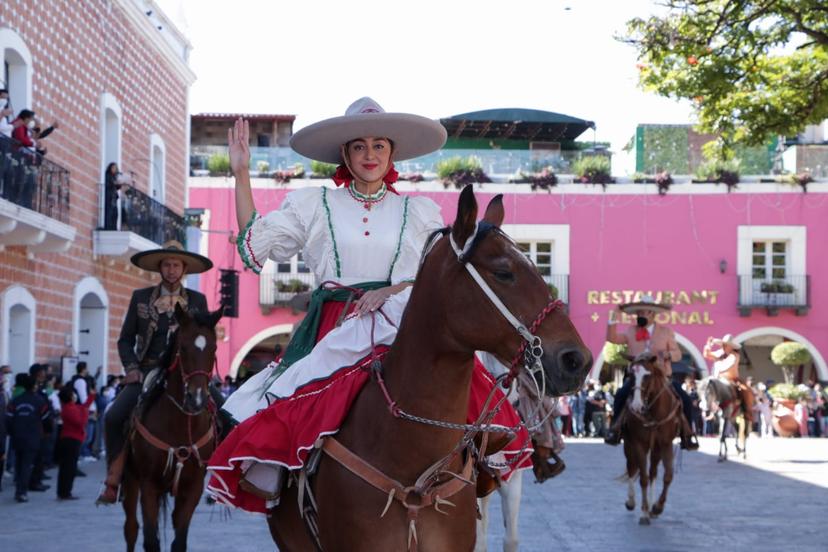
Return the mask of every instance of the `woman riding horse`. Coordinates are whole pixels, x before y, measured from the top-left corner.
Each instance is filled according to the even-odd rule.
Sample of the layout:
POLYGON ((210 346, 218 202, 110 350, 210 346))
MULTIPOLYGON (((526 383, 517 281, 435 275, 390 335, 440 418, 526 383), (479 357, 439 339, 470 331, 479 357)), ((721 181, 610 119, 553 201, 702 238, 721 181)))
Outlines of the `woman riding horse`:
MULTIPOLYGON (((240 232, 238 243, 242 260, 258 273, 267 258, 283 263, 299 252, 322 285, 313 294, 308 313, 292 339, 281 361, 266 368, 232 395, 223 408, 241 423, 212 456, 209 469, 214 473, 208 488, 222 501, 250 511, 265 512, 277 503, 286 469, 301 469, 319 437, 337 432, 350 403, 362 387, 352 383, 348 369, 369 356, 375 346, 387 346, 393 342, 417 272, 422 249, 430 233, 444 226, 438 205, 426 197, 403 197, 392 186, 398 177, 392 161, 417 157, 439 149, 447 139, 445 129, 437 122, 415 115, 387 112, 368 97, 354 102, 343 116, 318 122, 293 135, 290 147, 307 158, 340 164, 333 179, 339 188, 315 187, 289 192, 280 209, 261 217, 255 209, 249 181, 248 124, 239 120, 228 134, 232 167, 236 180, 236 206, 240 232), (381 315, 370 315, 381 308, 381 315)), ((478 362, 472 378, 469 419, 476 419, 494 383, 478 362)), ((504 451, 521 457, 515 468, 528 467, 528 436, 523 428, 504 451)), ((518 426, 519 418, 507 401, 491 423, 507 427, 518 426)))

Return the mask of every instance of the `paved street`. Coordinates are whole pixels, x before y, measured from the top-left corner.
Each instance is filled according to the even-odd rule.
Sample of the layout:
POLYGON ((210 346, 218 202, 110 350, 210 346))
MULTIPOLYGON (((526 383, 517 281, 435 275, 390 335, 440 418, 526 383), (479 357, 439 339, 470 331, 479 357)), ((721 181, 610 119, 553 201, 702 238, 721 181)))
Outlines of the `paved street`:
MULTIPOLYGON (((592 440, 570 441, 564 454, 568 467, 562 476, 541 486, 535 484, 527 473, 520 522, 521 551, 587 551, 622 550, 654 552, 712 550, 760 552, 774 550, 818 551, 828 549, 828 536, 825 525, 828 496, 828 439, 751 441, 749 462, 733 461, 718 465, 715 458, 716 442, 704 438, 701 453, 684 454, 663 515, 648 527, 638 526, 638 511, 628 513, 623 505, 627 486, 614 480, 623 470, 622 448, 610 448, 592 440)), ((30 493, 29 504, 15 504, 10 479, 4 479, 0 502, 0 550, 44 552, 122 550, 122 511, 118 508, 95 508, 92 501, 103 473, 101 463, 82 464, 89 477, 76 480, 76 492, 83 500, 67 503, 57 502, 51 489, 46 493, 30 493)), ((221 549, 216 543, 226 543, 235 552, 274 550, 262 518, 235 512, 229 518, 222 508, 200 505, 191 532, 191 549, 196 551, 221 549)), ((489 550, 500 552, 503 543, 498 498, 492 500, 489 550)))

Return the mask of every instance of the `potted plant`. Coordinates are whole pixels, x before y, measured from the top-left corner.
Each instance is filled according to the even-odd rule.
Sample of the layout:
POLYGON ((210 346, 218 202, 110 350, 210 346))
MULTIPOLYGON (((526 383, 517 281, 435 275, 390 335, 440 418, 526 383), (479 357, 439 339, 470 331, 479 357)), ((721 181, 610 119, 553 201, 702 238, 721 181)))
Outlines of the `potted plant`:
POLYGON ((417 182, 421 182, 425 180, 423 174, 419 173, 405 173, 400 175, 399 179, 415 183, 417 182))
POLYGON ((803 192, 807 193, 807 188, 808 184, 814 181, 813 177, 807 172, 796 174, 790 176, 790 180, 792 184, 798 185, 802 188, 803 192))
POLYGON ((266 177, 269 173, 270 169, 270 164, 267 160, 262 160, 257 162, 257 170, 260 176, 266 177))
POLYGON ((724 183, 730 192, 740 181, 740 168, 741 164, 738 159, 723 160, 719 159, 708 159, 699 165, 695 174, 694 183, 724 183))
POLYGON ((228 176, 230 172, 230 161, 229 154, 223 153, 217 153, 210 156, 207 162, 207 166, 210 176, 228 176))
POLYGON ((547 286, 550 292, 550 294, 553 300, 555 300, 559 299, 559 291, 557 287, 553 284, 547 282, 547 286))
POLYGON ((811 361, 811 355, 807 348, 802 344, 792 341, 777 344, 771 351, 771 359, 774 364, 780 367, 783 373, 786 384, 792 384, 793 380, 794 372, 798 367, 811 361))
MULTIPOLYGON (((767 391, 774 400, 772 423, 774 429, 781 437, 791 437, 797 433, 799 425, 794 415, 794 409, 797 402, 801 399, 807 397, 807 393, 794 384, 788 382, 775 385, 767 391)), ((780 345, 785 345, 788 343, 783 343, 780 345)))
POLYGON ((610 160, 607 156, 601 155, 590 155, 579 158, 573 165, 573 169, 576 175, 576 182, 592 184, 600 184, 605 190, 608 183, 612 183, 615 181, 611 176, 611 167, 610 160))
POLYGON ((673 182, 673 180, 669 172, 663 171, 656 174, 654 180, 657 186, 659 195, 666 195, 669 188, 673 182))
POLYGON ((760 291, 763 293, 792 293, 796 290, 793 285, 784 281, 776 280, 769 282, 763 282, 760 287, 760 291))
POLYGON ((337 169, 336 165, 313 160, 311 163, 311 178, 316 179, 325 179, 333 177, 337 169))
POLYGON ((436 173, 447 189, 452 183, 456 188, 461 189, 468 184, 479 183, 487 183, 492 181, 483 171, 482 164, 479 158, 472 156, 464 158, 458 156, 439 161, 436 166, 436 173))

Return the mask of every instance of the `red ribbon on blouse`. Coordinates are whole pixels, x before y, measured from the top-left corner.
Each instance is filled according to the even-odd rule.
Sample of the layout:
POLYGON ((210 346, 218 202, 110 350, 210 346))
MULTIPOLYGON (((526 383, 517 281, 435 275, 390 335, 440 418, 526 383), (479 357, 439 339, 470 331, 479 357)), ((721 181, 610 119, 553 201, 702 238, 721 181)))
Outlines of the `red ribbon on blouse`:
MULTIPOLYGON (((355 179, 345 164, 340 164, 332 178, 337 186, 338 187, 343 185, 348 188, 355 179)), ((392 184, 398 180, 399 175, 395 168, 393 163, 391 163, 388 170, 383 178, 383 182, 386 184, 386 188, 391 192, 398 195, 399 194, 392 184)))
POLYGON ((644 328, 637 328, 635 336, 636 341, 645 341, 650 339, 650 334, 647 328, 643 327, 644 328))

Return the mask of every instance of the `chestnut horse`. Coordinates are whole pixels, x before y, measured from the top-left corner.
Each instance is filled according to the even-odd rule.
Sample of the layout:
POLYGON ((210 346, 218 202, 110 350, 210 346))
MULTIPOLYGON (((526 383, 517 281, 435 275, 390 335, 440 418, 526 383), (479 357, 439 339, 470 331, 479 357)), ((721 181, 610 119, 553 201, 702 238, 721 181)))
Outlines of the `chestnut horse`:
POLYGON ((138 533, 137 504, 141 499, 144 551, 160 551, 158 531, 159 512, 169 493, 175 497, 172 519, 174 529, 173 552, 185 551, 190 520, 203 492, 207 460, 216 448, 215 410, 210 401, 208 386, 215 361, 216 343, 215 326, 221 316, 221 311, 191 316, 177 305, 175 314, 179 325, 166 356, 167 362, 163 393, 154 402, 133 418, 123 484, 123 505, 126 515, 124 530, 128 552, 134 551, 138 533))
POLYGON ((697 387, 703 410, 708 410, 711 404, 715 403, 718 407, 717 413, 719 441, 720 445, 718 455, 718 462, 727 461, 728 452, 726 438, 731 427, 736 430, 735 442, 737 454, 741 454, 743 459, 746 459, 746 442, 750 431, 745 420, 742 403, 738 391, 734 385, 717 377, 710 376, 697 383, 697 387))
POLYGON ((641 512, 640 525, 650 525, 650 519, 661 514, 665 505, 668 489, 673 477, 673 440, 680 432, 681 400, 675 395, 669 380, 662 368, 662 362, 654 353, 646 352, 634 358, 630 357, 631 371, 635 378, 635 383, 633 399, 627 403, 626 419, 622 426, 622 434, 627 467, 625 477, 629 486, 626 508, 631 511, 635 508, 634 479, 638 476, 641 490, 641 512), (657 501, 649 508, 657 478, 659 462, 663 464, 664 470, 662 491, 657 501))
POLYGON ((579 389, 592 363, 591 355, 568 318, 551 299, 547 285, 533 265, 499 228, 505 215, 501 196, 493 198, 482 221, 477 224, 477 205, 470 185, 460 193, 456 223, 429 241, 396 339, 384 360, 380 377, 368 382, 354 402, 335 439, 375 470, 375 478, 390 478, 405 488, 401 495, 380 490, 327 454, 321 454, 317 472, 310 483, 317 505, 318 545, 310 538, 297 505, 297 484, 285 489, 267 524, 280 550, 369 551, 383 550, 472 551, 475 544, 476 507, 475 474, 455 480, 464 470, 463 454, 456 454, 465 429, 475 351, 488 351, 508 366, 522 355, 530 338, 549 394, 558 396, 579 389), (426 472, 449 478, 448 484, 465 479, 466 483, 444 498, 423 493, 420 485, 426 472), (405 419, 388 411, 391 399, 399 410, 425 417, 433 421, 405 419), (439 473, 430 470, 435 465, 443 466, 439 473))

